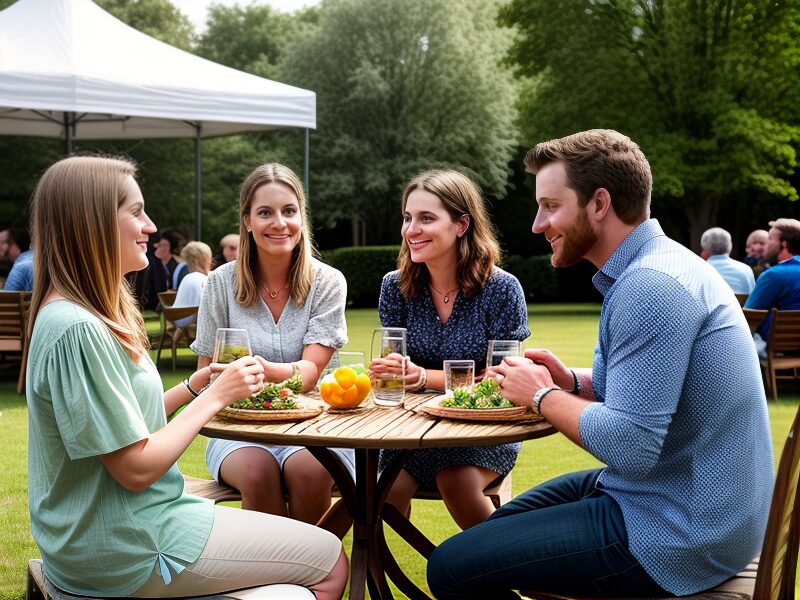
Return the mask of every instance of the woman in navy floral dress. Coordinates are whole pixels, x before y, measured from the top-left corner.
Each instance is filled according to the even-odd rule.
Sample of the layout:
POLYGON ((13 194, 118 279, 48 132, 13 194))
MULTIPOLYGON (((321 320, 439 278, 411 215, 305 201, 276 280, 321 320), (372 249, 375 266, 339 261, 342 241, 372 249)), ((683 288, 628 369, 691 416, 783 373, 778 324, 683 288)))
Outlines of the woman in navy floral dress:
MULTIPOLYGON (((407 185, 402 198, 403 222, 399 269, 384 276, 379 303, 379 314, 383 327, 407 327, 407 389, 444 390, 443 361, 449 359, 473 359, 478 373, 485 368, 488 339, 525 340, 530 334, 523 290, 517 278, 496 266, 500 251, 478 187, 470 179, 455 171, 428 171, 417 176, 407 185)), ((388 501, 405 513, 417 488, 438 489, 455 522, 464 530, 482 521, 494 510, 483 490, 499 477, 507 475, 514 466, 520 443, 486 447, 428 449, 417 451, 405 465, 390 491, 388 501)), ((380 456, 384 466, 397 455, 397 451, 386 450, 380 456)), ((379 371, 382 366, 379 359, 370 366, 379 371)))

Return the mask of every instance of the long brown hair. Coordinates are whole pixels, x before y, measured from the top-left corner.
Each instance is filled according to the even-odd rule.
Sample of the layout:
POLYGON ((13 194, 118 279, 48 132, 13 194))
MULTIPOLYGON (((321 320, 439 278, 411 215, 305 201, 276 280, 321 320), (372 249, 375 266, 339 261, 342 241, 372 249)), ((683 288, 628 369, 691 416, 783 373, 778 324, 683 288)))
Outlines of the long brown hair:
POLYGON ((84 156, 64 159, 51 166, 40 179, 33 194, 31 217, 32 245, 34 249, 34 281, 29 329, 30 335, 36 317, 51 287, 68 300, 82 306, 99 317, 117 339, 131 358, 137 361, 146 354, 149 344, 140 310, 121 271, 119 230, 117 212, 126 199, 125 181, 136 174, 136 167, 132 162, 123 159, 84 156))
MULTIPOLYGON (((419 174, 408 183, 402 195, 402 209, 404 212, 410 193, 419 188, 437 196, 454 222, 466 214, 470 219, 469 227, 456 243, 457 261, 456 276, 460 292, 467 297, 477 294, 484 288, 501 255, 494 229, 488 217, 479 187, 465 175, 453 170, 431 170, 419 174)), ((418 298, 422 288, 430 283, 430 276, 426 265, 412 262, 407 242, 403 238, 397 262, 399 272, 398 281, 401 292, 407 297, 418 298)))
POLYGON ((306 200, 302 184, 296 174, 289 168, 277 163, 267 163, 256 168, 244 181, 240 190, 240 225, 239 248, 236 266, 236 300, 242 307, 252 307, 259 298, 258 283, 256 279, 258 272, 258 257, 252 233, 248 232, 245 223, 245 218, 249 215, 254 196, 258 188, 269 183, 278 183, 286 186, 294 193, 298 201, 302 222, 299 243, 293 248, 289 276, 289 292, 296 305, 302 305, 310 292, 313 275, 311 262, 312 258, 312 237, 306 210, 306 200))

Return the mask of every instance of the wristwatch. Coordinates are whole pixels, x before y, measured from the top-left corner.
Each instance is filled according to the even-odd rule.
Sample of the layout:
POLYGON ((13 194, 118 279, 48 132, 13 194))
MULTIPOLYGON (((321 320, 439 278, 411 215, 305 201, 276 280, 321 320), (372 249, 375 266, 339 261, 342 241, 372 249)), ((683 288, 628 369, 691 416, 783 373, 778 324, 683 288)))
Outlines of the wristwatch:
POLYGON ((543 398, 549 393, 555 390, 559 390, 563 389, 555 385, 553 386, 545 387, 540 389, 534 394, 532 402, 532 408, 533 412, 537 415, 541 415, 540 404, 543 398))

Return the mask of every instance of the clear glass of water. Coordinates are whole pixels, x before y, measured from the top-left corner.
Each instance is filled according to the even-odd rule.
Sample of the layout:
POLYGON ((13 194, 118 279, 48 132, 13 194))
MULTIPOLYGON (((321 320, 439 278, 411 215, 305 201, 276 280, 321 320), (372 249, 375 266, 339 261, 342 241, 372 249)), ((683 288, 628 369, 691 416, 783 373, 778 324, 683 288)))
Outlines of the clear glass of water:
POLYGON ((474 360, 444 360, 443 366, 445 381, 445 393, 451 396, 454 389, 469 389, 474 385, 475 365, 474 360))
POLYGON ((519 341, 515 340, 489 340, 487 352, 486 368, 499 365, 505 357, 517 356, 521 356, 521 346, 519 341))
POLYGON ((373 398, 376 405, 390 407, 396 407, 401 406, 404 398, 406 379, 405 367, 406 347, 406 328, 381 328, 374 330, 372 338, 372 360, 381 360, 381 370, 372 369, 371 374, 373 394, 373 398))

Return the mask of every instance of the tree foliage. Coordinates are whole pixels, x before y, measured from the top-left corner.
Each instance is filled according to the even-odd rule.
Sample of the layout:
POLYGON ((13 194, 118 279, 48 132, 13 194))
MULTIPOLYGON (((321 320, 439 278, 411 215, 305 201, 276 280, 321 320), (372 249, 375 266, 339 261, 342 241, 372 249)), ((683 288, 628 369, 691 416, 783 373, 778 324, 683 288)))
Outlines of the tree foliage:
POLYGON ((514 88, 509 71, 497 65, 506 47, 507 32, 496 26, 496 4, 491 0, 341 0, 322 3, 318 27, 308 30, 287 53, 285 72, 288 82, 316 91, 318 127, 312 138, 311 196, 315 218, 331 224, 339 220, 361 219, 366 225, 366 241, 374 243, 396 239, 399 232, 399 198, 405 182, 420 170, 436 167, 461 169, 490 191, 501 193, 505 188, 508 160, 514 145, 514 88))
POLYGON ((613 127, 637 139, 651 162, 654 174, 654 211, 677 204, 687 213, 693 245, 699 242, 701 232, 716 221, 719 209, 735 195, 749 192, 796 200, 797 192, 788 180, 796 165, 797 124, 800 95, 798 36, 800 29, 799 3, 768 0, 514 0, 502 10, 501 21, 519 31, 508 57, 526 79, 520 107, 524 132, 530 143, 594 127, 613 127))

